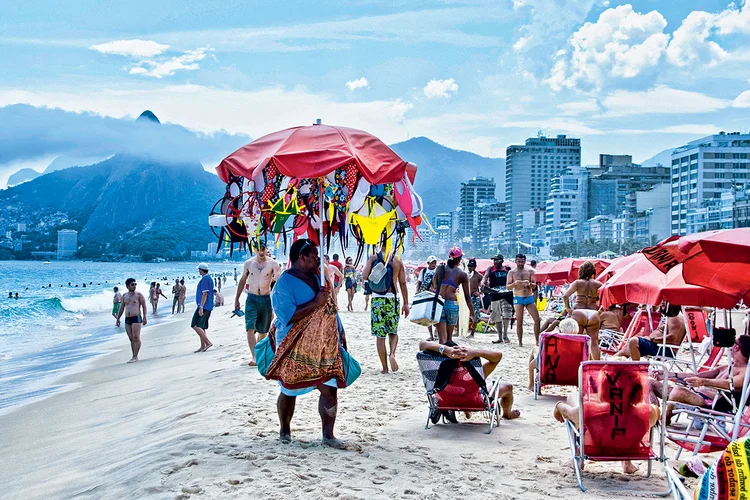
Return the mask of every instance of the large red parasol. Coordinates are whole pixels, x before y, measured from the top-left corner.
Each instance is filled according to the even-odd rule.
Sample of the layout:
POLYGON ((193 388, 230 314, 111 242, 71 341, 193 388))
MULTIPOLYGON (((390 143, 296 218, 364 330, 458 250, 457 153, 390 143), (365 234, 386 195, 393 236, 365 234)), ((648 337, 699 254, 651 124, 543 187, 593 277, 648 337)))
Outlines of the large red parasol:
POLYGON ((712 262, 735 262, 750 263, 750 228, 738 228, 736 229, 720 230, 703 232, 685 236, 677 240, 677 245, 683 253, 688 253, 697 245, 712 262))
MULTIPOLYGON (((403 160, 389 147, 378 138, 368 133, 357 129, 319 124, 290 128, 272 133, 257 139, 236 151, 224 159, 217 168, 218 176, 226 182, 228 178, 227 172, 250 179, 254 179, 272 158, 280 173, 293 178, 317 178, 322 177, 355 161, 359 173, 371 184, 395 183, 402 180, 407 172, 407 163, 403 160)), ((416 169, 408 169, 409 176, 413 177, 416 169)))
POLYGON ((537 266, 536 275, 537 283, 545 283, 548 278, 552 284, 559 284, 570 283, 578 279, 578 271, 582 264, 588 260, 592 262, 596 270, 597 275, 610 265, 610 261, 602 259, 582 259, 566 258, 559 261, 545 265, 544 269, 540 269, 541 266, 537 266))
POLYGON ((678 265, 682 264, 682 276, 686 283, 715 290, 733 297, 738 301, 750 292, 750 262, 717 262, 710 258, 702 249, 702 244, 680 244, 681 238, 673 236, 655 246, 643 249, 642 251, 652 265, 661 272, 665 274, 678 265))
POLYGON ((616 258, 611 261, 609 266, 607 267, 597 275, 596 279, 602 283, 605 283, 617 273, 626 268, 635 260, 639 259, 643 259, 643 255, 636 253, 625 256, 616 258))
POLYGON ((658 305, 665 300, 674 305, 707 306, 725 308, 730 308, 737 304, 738 299, 730 295, 714 290, 685 283, 682 275, 683 271, 681 264, 676 265, 665 274, 651 264, 644 254, 638 253, 630 256, 625 264, 617 263, 618 267, 599 290, 602 306, 607 307, 613 304, 633 303, 637 304, 658 305))

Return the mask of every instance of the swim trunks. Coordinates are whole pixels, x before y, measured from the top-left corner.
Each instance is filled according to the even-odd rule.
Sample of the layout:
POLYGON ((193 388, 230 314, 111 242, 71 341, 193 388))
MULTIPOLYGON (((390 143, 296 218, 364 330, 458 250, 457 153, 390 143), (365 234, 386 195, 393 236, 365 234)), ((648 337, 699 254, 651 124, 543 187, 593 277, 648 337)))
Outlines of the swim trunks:
POLYGON ((482 302, 481 297, 477 296, 472 296, 471 300, 475 315, 476 318, 479 319, 480 312, 482 307, 482 302))
POLYGON ((120 303, 114 303, 113 305, 112 314, 116 316, 118 313, 119 315, 120 308, 122 304, 120 303))
POLYGON ((398 297, 385 297, 374 295, 371 300, 371 335, 381 338, 386 338, 388 334, 397 335, 398 330, 400 303, 398 297))
POLYGON ((364 286, 364 290, 363 294, 366 295, 371 295, 372 293, 371 288, 370 290, 369 282, 366 280, 365 279, 364 286))
POLYGON ((662 346, 645 337, 638 337, 639 350, 642 356, 663 356, 671 358, 675 358, 671 348, 662 349, 662 346))
POLYGON ((195 311, 191 321, 191 328, 196 326, 206 331, 209 327, 209 318, 212 311, 204 309, 202 317, 199 314, 199 307, 195 311))
POLYGON ((245 322, 246 330, 254 330, 259 333, 265 334, 269 331, 273 315, 270 295, 261 295, 247 294, 245 309, 245 322))
POLYGON ((522 297, 518 296, 514 296, 513 300, 513 304, 516 305, 528 306, 529 305, 535 304, 535 300, 533 296, 534 295, 530 296, 522 297))
POLYGON ((491 313, 489 318, 490 323, 497 323, 505 319, 509 319, 514 316, 514 312, 513 307, 509 302, 504 299, 500 299, 502 300, 492 301, 490 308, 491 313))
POLYGON ((458 323, 459 315, 459 307, 457 301, 445 300, 445 301, 439 323, 445 323, 449 326, 454 326, 458 323))
POLYGON ((126 316, 125 320, 125 324, 127 325, 138 324, 142 323, 142 319, 140 315, 136 316, 126 316))

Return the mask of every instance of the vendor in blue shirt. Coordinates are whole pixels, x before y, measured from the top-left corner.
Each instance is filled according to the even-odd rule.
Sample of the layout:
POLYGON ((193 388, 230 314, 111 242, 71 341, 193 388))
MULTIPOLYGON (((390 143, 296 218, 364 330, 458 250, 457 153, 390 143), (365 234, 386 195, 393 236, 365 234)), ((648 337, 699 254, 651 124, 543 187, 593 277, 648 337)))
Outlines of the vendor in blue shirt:
POLYGON ((214 284, 212 279, 208 273, 208 265, 205 263, 199 263, 198 270, 201 276, 196 291, 196 304, 198 307, 195 312, 191 322, 191 326, 198 335, 201 343, 200 348, 194 352, 204 352, 213 345, 209 340, 205 331, 209 328, 209 318, 214 306, 214 296, 213 294, 214 284))
MULTIPOLYGON (((276 328, 275 343, 278 347, 295 323, 312 313, 316 308, 326 303, 331 288, 327 285, 320 287, 317 271, 320 267, 320 259, 316 244, 308 239, 299 239, 291 246, 289 255, 291 267, 280 276, 271 293, 271 300, 275 318, 274 323, 276 328)), ((277 407, 280 423, 280 441, 291 442, 291 421, 294 413, 297 396, 310 392, 316 388, 320 393, 318 408, 322 423, 322 445, 342 449, 346 444, 334 437, 334 426, 337 413, 337 384, 334 378, 318 386, 293 390, 282 387, 277 403, 277 407)), ((339 320, 340 343, 346 350, 346 338, 339 320)))

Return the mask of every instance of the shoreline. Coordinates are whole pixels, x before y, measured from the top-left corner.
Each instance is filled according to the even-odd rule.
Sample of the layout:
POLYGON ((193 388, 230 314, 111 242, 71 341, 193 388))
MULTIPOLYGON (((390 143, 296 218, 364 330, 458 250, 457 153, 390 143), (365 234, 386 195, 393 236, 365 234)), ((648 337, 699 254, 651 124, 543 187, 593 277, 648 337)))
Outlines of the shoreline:
MULTIPOLYGON (((6 492, 26 498, 74 497, 91 498, 331 498, 479 498, 492 494, 499 498, 584 498, 618 497, 619 488, 636 484, 644 490, 660 488, 664 479, 657 466, 651 479, 623 475, 617 463, 587 463, 586 480, 592 492, 583 494, 577 487, 573 471, 566 464, 570 457, 564 426, 552 419, 552 406, 571 391, 567 388, 549 387, 537 402, 526 388, 529 346, 502 345, 504 357, 493 376, 512 383, 520 419, 504 421, 486 436, 486 417, 477 413, 460 425, 439 424, 424 430, 428 407, 415 357, 419 340, 426 338, 426 329, 401 318, 398 354, 401 371, 382 376, 369 328, 369 313, 362 312, 364 303, 361 293, 355 297, 355 313, 341 312, 352 354, 362 364, 362 376, 352 387, 340 390, 336 435, 349 445, 344 452, 321 447, 316 395, 299 396, 292 426, 292 444, 280 445, 275 404, 279 387, 246 365, 249 355, 242 318, 231 318, 231 300, 211 314, 209 337, 215 345, 205 353, 193 354, 199 341, 188 325, 193 309, 188 307, 184 318, 144 334, 141 361, 129 365, 129 343, 124 335, 106 344, 112 351, 96 359, 87 370, 62 380, 76 387, 1 416, 0 446, 11 458, 0 474, 6 492)), ((480 334, 477 338, 458 342, 491 349, 493 336, 480 334)), ((527 344, 534 337, 528 324, 525 328, 527 344)), ((339 294, 339 303, 345 307, 345 294, 339 294)))

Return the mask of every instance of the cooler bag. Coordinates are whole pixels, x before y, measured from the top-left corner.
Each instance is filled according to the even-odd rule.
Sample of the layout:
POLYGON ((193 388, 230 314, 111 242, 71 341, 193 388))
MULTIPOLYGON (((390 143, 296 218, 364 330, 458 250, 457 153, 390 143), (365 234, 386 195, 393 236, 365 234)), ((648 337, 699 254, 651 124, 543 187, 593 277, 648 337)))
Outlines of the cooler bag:
POLYGON ((438 323, 442 314, 444 299, 434 292, 425 291, 415 295, 411 306, 411 311, 409 317, 411 322, 424 326, 430 326, 438 323))

